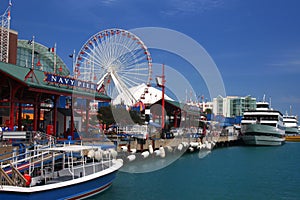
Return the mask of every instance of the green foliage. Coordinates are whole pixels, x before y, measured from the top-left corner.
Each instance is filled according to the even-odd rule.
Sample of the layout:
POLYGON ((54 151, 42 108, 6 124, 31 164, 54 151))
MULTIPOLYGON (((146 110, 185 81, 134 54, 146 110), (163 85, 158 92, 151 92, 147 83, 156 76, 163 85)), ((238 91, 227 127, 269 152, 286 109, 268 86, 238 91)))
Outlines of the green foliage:
POLYGON ((141 117, 141 113, 137 111, 131 110, 129 112, 132 120, 133 120, 134 123, 142 125, 143 123, 144 125, 144 121, 141 117))
POLYGON ((100 123, 108 125, 116 123, 115 122, 112 112, 111 107, 112 106, 107 106, 109 107, 100 107, 98 111, 97 119, 98 119, 100 123))
POLYGON ((24 125, 28 125, 33 123, 33 120, 31 120, 29 115, 26 115, 24 120, 23 118, 22 121, 23 126, 24 125))
POLYGON ((141 114, 140 112, 131 110, 128 112, 125 107, 115 106, 110 106, 106 107, 100 107, 100 109, 98 111, 97 120, 98 118, 99 122, 107 125, 115 124, 116 122, 120 125, 123 126, 137 124, 144 124, 144 120, 141 118, 141 114))

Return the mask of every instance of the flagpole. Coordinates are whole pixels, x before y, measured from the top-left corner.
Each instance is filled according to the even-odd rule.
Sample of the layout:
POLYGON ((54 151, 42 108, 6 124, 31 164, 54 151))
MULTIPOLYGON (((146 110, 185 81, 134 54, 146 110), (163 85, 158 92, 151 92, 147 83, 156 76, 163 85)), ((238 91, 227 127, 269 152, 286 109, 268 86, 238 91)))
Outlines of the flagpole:
POLYGON ((54 74, 56 74, 56 42, 54 45, 54 74))
POLYGON ((76 74, 75 69, 75 58, 76 60, 75 55, 75 48, 73 51, 72 60, 73 74, 74 78, 75 76, 75 72, 76 74))
POLYGON ((31 60, 32 62, 31 67, 33 71, 34 68, 34 38, 35 38, 33 35, 32 40, 32 60, 31 60))

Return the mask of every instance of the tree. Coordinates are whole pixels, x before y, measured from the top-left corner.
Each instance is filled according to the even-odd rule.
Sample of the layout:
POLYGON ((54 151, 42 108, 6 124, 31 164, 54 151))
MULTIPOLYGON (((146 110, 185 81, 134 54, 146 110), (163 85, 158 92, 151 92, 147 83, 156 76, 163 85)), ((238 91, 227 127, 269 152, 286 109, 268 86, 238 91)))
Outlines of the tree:
POLYGON ((133 119, 133 122, 142 125, 140 124, 144 124, 144 121, 141 117, 141 113, 137 111, 133 110, 131 110, 129 111, 132 121, 133 119))
POLYGON ((133 110, 127 111, 125 107, 119 106, 110 106, 106 107, 100 107, 98 111, 97 119, 98 119, 100 123, 106 124, 107 126, 113 124, 118 123, 118 125, 123 126, 137 124, 144 124, 144 120, 141 117, 141 113, 137 111, 133 110))
POLYGON ((108 126, 108 125, 113 124, 115 123, 114 116, 113 118, 112 110, 111 106, 103 106, 98 109, 97 119, 98 119, 100 123, 105 124, 108 126))

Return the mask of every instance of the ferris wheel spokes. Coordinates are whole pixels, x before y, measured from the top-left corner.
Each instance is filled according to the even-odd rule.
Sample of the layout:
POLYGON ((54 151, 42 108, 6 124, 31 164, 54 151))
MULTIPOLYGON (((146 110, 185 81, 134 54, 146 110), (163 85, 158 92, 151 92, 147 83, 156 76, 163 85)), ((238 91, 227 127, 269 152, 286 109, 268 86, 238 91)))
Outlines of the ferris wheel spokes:
POLYGON ((90 80, 98 85, 97 88, 98 90, 104 86, 106 91, 110 97, 114 98, 112 91, 116 91, 118 93, 123 95, 127 102, 131 103, 135 103, 136 100, 130 92, 130 88, 137 86, 143 83, 149 84, 152 79, 151 77, 152 73, 152 60, 149 51, 143 42, 136 36, 128 31, 120 29, 108 29, 93 35, 82 47, 78 53, 74 73, 82 78, 90 80), (114 86, 117 90, 112 90, 114 86))

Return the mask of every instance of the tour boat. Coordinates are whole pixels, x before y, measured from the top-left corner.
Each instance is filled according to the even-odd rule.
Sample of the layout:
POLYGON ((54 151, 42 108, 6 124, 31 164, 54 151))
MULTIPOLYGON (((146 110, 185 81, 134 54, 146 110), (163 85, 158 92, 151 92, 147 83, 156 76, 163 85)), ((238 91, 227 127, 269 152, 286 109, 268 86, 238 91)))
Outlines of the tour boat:
POLYGON ((41 148, 27 151, 25 155, 19 161, 20 155, 10 159, 10 172, 6 171, 2 160, 0 169, 1 179, 0 195, 1 199, 36 199, 41 200, 52 199, 83 199, 95 195, 104 191, 110 187, 118 171, 123 166, 123 161, 116 158, 117 152, 112 148, 105 149, 100 146, 68 145, 70 144, 45 148, 41 148), (27 162, 25 171, 18 169, 18 165, 22 165, 27 162))
POLYGON ((246 145, 262 145, 267 146, 280 145, 284 144, 285 140, 285 129, 283 121, 283 116, 280 111, 269 108, 269 103, 264 101, 256 104, 257 108, 254 110, 245 111, 242 119, 241 124, 242 139, 246 145))
POLYGON ((293 115, 288 115, 287 113, 283 116, 283 120, 285 127, 285 134, 288 135, 292 135, 299 134, 298 127, 298 121, 297 116, 293 115))

